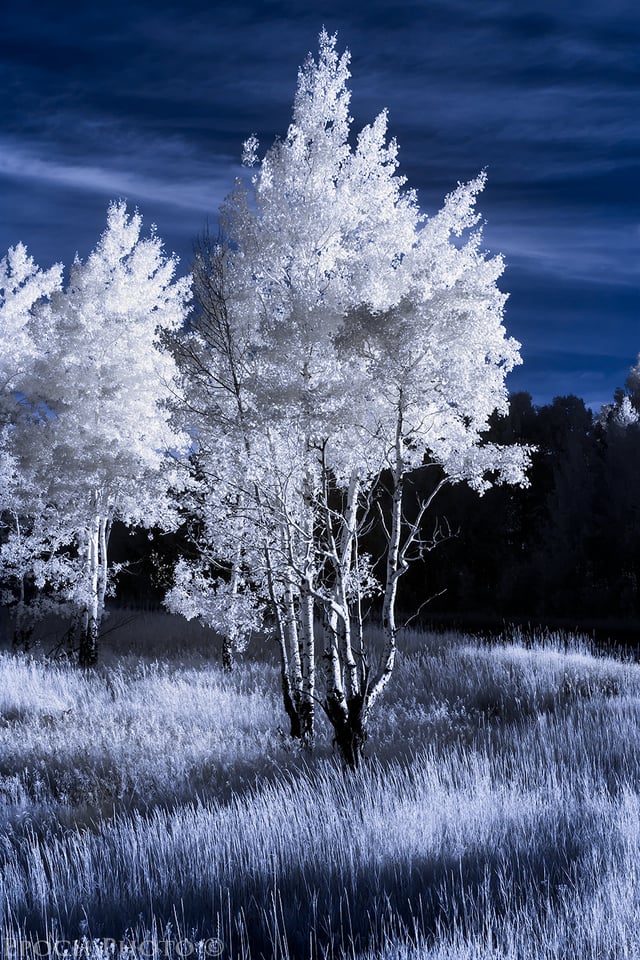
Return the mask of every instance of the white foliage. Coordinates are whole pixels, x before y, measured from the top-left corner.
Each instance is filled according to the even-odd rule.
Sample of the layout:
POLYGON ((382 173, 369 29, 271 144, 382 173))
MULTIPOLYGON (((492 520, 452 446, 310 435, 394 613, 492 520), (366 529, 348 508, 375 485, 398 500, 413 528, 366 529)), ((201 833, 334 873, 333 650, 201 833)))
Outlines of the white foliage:
POLYGON ((19 242, 0 262, 0 511, 19 511, 30 486, 28 471, 19 472, 14 449, 18 425, 25 413, 20 398, 28 391, 34 365, 45 346, 32 329, 34 307, 60 289, 62 268, 59 263, 47 271, 42 271, 28 254, 25 246, 19 242))
POLYGON ((7 254, 0 262, 0 389, 5 395, 7 391, 20 389, 29 364, 43 346, 36 341, 30 328, 33 308, 39 300, 49 297, 60 288, 62 267, 59 263, 47 271, 41 271, 29 255, 25 246, 20 243, 9 249, 7 254))
POLYGON ((186 439, 174 432, 161 406, 171 395, 175 369, 172 358, 158 347, 158 330, 177 329, 184 320, 190 285, 186 278, 174 282, 176 260, 163 255, 161 241, 156 237, 140 239, 141 219, 137 213, 128 218, 124 202, 109 207, 107 227, 96 249, 83 264, 79 259, 73 264, 68 285, 39 316, 39 327, 49 347, 39 367, 41 398, 53 413, 46 430, 56 467, 50 498, 65 496, 87 501, 96 494, 106 510, 116 502, 119 515, 128 522, 160 522, 167 516, 160 489, 168 483, 164 468, 167 451, 183 447, 186 439))
POLYGON ((347 598, 351 602, 356 602, 361 599, 368 599, 380 595, 383 587, 374 572, 374 563, 372 558, 369 554, 361 553, 345 577, 345 582, 347 598))
POLYGON ((402 194, 403 179, 397 175, 396 144, 386 144, 386 113, 361 132, 354 150, 349 142, 348 54, 336 55, 335 39, 322 32, 317 65, 310 57, 300 72, 292 122, 284 140, 275 142, 254 173, 249 194, 238 189, 226 206, 227 229, 239 246, 231 265, 238 306, 253 329, 257 364, 252 388, 259 394, 259 408, 270 425, 296 422, 303 434, 326 436, 328 418, 337 434, 353 419, 347 408, 356 398, 354 359, 335 347, 332 340, 349 312, 364 303, 381 310, 394 295, 394 265, 410 248, 419 214, 412 193, 402 194))
POLYGON ((159 238, 140 239, 141 219, 137 212, 130 219, 122 202, 109 207, 107 228, 97 247, 85 263, 75 261, 67 289, 55 299, 40 321, 49 334, 51 347, 42 368, 42 391, 53 414, 55 450, 75 487, 80 483, 88 490, 100 489, 119 498, 119 510, 127 520, 136 521, 156 509, 145 488, 147 478, 153 487, 168 450, 181 448, 186 440, 172 430, 161 404, 170 397, 175 370, 172 358, 158 347, 158 330, 178 328, 183 321, 189 294, 188 279, 173 281, 176 259, 164 257, 159 238))
POLYGON ((625 395, 622 399, 621 403, 615 408, 612 419, 614 424, 620 428, 625 429, 631 426, 635 426, 640 420, 639 412, 633 407, 630 396, 625 395))
POLYGON ((243 649, 252 631, 260 629, 263 618, 263 608, 254 592, 247 590, 244 582, 231 583, 221 577, 215 578, 205 574, 200 566, 181 559, 176 566, 173 585, 165 599, 165 605, 170 612, 180 614, 188 620, 197 619, 220 634, 233 638, 236 651, 243 649))
POLYGON ((453 476, 468 479, 479 488, 485 485, 492 455, 501 474, 524 481, 525 453, 520 449, 475 452, 493 410, 506 410, 505 376, 520 360, 517 342, 506 336, 502 322, 505 297, 496 285, 504 267, 501 257, 489 257, 481 250, 481 231, 474 201, 485 185, 485 174, 451 192, 440 212, 428 219, 420 214, 414 192, 403 190, 404 180, 397 175, 397 145, 386 140, 387 117, 384 112, 359 134, 355 150, 349 144, 348 54, 338 57, 334 39, 322 32, 318 62, 309 59, 300 73, 292 123, 284 141, 276 141, 253 176, 251 198, 238 191, 228 209, 228 225, 239 251, 233 261, 234 283, 242 291, 241 310, 254 312, 256 362, 251 388, 266 421, 290 433, 293 426, 302 438, 323 438, 328 463, 346 483, 354 468, 377 474, 389 450, 400 402, 404 423, 407 465, 418 466, 428 452, 453 476))
POLYGON ((640 422, 640 415, 637 408, 638 396, 638 387, 640 383, 640 357, 638 362, 631 368, 626 383, 627 388, 631 391, 633 395, 625 394, 621 397, 617 397, 615 402, 603 405, 596 417, 596 422, 606 429, 611 429, 624 432, 629 428, 634 427, 640 422))
MULTIPOLYGON (((71 267, 68 284, 62 290, 58 268, 45 281, 19 247, 7 263, 14 290, 22 282, 22 301, 30 303, 29 323, 21 325, 39 349, 31 351, 29 377, 22 387, 21 423, 12 435, 12 454, 21 481, 25 483, 19 512, 30 520, 28 541, 12 532, 2 550, 5 569, 18 576, 30 575, 37 585, 57 592, 80 610, 91 608, 98 621, 111 576, 107 554, 109 531, 114 518, 129 524, 173 526, 177 521, 168 493, 180 480, 171 454, 184 450, 187 438, 171 426, 166 403, 175 390, 176 367, 172 357, 159 346, 161 331, 176 331, 185 319, 190 293, 189 279, 174 280, 176 259, 164 255, 159 237, 141 238, 141 217, 137 212, 129 216, 122 201, 109 206, 106 229, 85 263, 77 259, 71 267), (50 299, 32 305, 47 290, 50 299), (31 283, 32 295, 26 297, 26 284, 31 283)), ((16 303, 10 315, 18 326, 16 303)))
POLYGON ((392 441, 399 414, 402 418, 403 452, 408 468, 420 465, 427 454, 441 464, 453 479, 467 479, 480 490, 487 485, 486 472, 496 470, 508 482, 525 482, 526 451, 517 447, 502 450, 481 444, 492 411, 505 412, 508 398, 504 377, 520 360, 517 341, 506 337, 502 321, 505 299, 496 283, 504 268, 500 257, 489 258, 481 249, 481 232, 477 228, 461 242, 453 242, 478 225, 474 202, 486 179, 482 175, 468 184, 461 185, 447 198, 441 211, 418 227, 412 249, 395 272, 404 276, 404 294, 391 309, 380 313, 360 312, 352 324, 346 323, 341 338, 347 348, 367 356, 368 372, 377 401, 378 435, 393 457, 392 441))

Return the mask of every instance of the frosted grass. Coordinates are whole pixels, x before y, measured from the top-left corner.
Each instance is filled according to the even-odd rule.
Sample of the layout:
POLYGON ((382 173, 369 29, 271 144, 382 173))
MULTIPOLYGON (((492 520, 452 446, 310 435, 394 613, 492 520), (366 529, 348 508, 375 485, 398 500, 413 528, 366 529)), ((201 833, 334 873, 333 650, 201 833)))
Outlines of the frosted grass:
POLYGON ((24 777, 24 818, 10 820, 1 841, 3 928, 39 933, 52 925, 72 938, 88 927, 94 937, 121 937, 126 929, 161 930, 170 920, 196 936, 221 936, 228 957, 498 958, 640 957, 640 866, 640 667, 584 652, 508 645, 488 648, 454 636, 413 638, 415 651, 403 659, 375 724, 376 756, 356 775, 345 775, 330 756, 330 744, 321 738, 316 757, 303 758, 278 733, 277 677, 272 665, 249 662, 231 679, 208 663, 152 664, 133 660, 101 676, 6 656, 0 659, 2 716, 9 717, 0 744, 3 781, 24 777), (99 780, 115 769, 120 784, 140 765, 145 788, 113 801, 110 816, 88 806, 76 826, 71 822, 72 803, 56 792, 50 772, 37 799, 21 767, 36 755, 64 773, 85 751, 83 768, 99 780), (30 827, 40 804, 50 812, 48 830, 30 827))
POLYGON ((6 822, 15 824, 27 818, 49 821, 53 815, 70 823, 107 816, 117 809, 146 809, 160 803, 168 805, 198 796, 227 794, 277 765, 283 739, 278 733, 279 709, 277 678, 268 667, 246 667, 237 677, 226 678, 215 665, 197 668, 130 660, 126 665, 85 674, 64 665, 46 663, 0 654, 0 812, 6 822))

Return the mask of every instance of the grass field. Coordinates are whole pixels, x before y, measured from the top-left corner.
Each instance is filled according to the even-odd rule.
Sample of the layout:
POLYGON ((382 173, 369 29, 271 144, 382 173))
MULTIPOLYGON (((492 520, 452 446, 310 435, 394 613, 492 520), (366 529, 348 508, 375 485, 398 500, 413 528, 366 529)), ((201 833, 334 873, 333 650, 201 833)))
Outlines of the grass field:
POLYGON ((280 702, 277 665, 257 647, 230 677, 219 668, 215 642, 201 630, 160 614, 145 614, 110 633, 101 666, 89 673, 34 655, 0 654, 0 807, 1 927, 6 950, 30 941, 42 955, 44 939, 65 944, 69 956, 114 956, 107 939, 129 942, 129 954, 245 958, 546 958, 640 958, 640 666, 591 654, 576 641, 567 651, 564 637, 526 646, 518 636, 490 646, 464 636, 409 634, 395 676, 375 717, 367 763, 355 774, 341 771, 325 728, 312 755, 290 743, 280 702))

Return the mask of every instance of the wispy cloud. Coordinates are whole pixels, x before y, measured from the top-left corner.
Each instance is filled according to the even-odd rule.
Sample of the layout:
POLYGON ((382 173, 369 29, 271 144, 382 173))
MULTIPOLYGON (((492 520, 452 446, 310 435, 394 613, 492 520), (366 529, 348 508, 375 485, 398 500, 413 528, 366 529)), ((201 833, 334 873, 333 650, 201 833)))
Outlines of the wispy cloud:
POLYGON ((640 228, 639 224, 602 222, 588 218, 562 222, 548 218, 537 222, 532 218, 519 223, 502 226, 490 226, 486 232, 491 248, 504 253, 508 268, 516 267, 538 277, 556 277, 565 283, 572 280, 588 285, 621 286, 637 288, 640 275, 640 228))
POLYGON ((17 180, 30 180, 103 195, 108 198, 119 197, 129 198, 136 202, 147 200, 173 207, 201 213, 207 210, 215 211, 232 184, 233 179, 231 170, 213 169, 210 177, 194 180, 185 176, 184 170, 174 179, 167 170, 164 178, 121 168, 65 162, 49 156, 44 158, 31 149, 0 141, 0 177, 8 177, 17 180))

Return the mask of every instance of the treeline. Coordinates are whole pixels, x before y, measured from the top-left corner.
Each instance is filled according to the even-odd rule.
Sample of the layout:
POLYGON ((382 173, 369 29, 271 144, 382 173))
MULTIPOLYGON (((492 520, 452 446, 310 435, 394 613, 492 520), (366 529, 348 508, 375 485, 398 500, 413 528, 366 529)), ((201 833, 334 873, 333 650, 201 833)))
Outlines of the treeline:
MULTIPOLYGON (((613 403, 594 414, 577 395, 561 396, 544 406, 536 406, 527 392, 511 394, 508 415, 493 418, 488 438, 496 444, 521 444, 533 447, 529 487, 495 486, 480 496, 463 482, 442 487, 422 524, 423 554, 400 582, 400 608, 423 623, 459 619, 474 626, 506 620, 552 621, 560 619, 586 623, 590 620, 640 620, 640 452, 639 395, 634 391, 635 367, 628 380, 628 391, 618 390, 613 403)), ((150 536, 116 529, 114 533, 114 557, 125 564, 118 587, 119 602, 160 606, 171 578, 174 561, 189 548, 179 533, 150 536)), ((432 467, 415 475, 407 509, 411 516, 410 500, 423 501, 443 475, 432 467)), ((379 524, 369 532, 367 545, 373 556, 385 557, 385 542, 379 524)))
MULTIPOLYGON (((512 394, 508 416, 493 419, 490 436, 493 443, 520 443, 534 446, 527 488, 499 485, 480 497, 466 485, 458 484, 441 490, 430 523, 440 527, 442 542, 409 571, 402 587, 401 606, 412 610, 428 596, 432 596, 423 616, 457 615, 471 621, 525 618, 541 620, 564 618, 585 622, 591 619, 640 619, 640 487, 637 480, 640 467, 640 442, 638 376, 634 367, 627 382, 627 391, 618 390, 613 403, 595 415, 578 396, 556 397, 551 404, 536 407, 528 393, 512 394)), ((424 493, 425 480, 415 479, 419 495, 424 493)))

